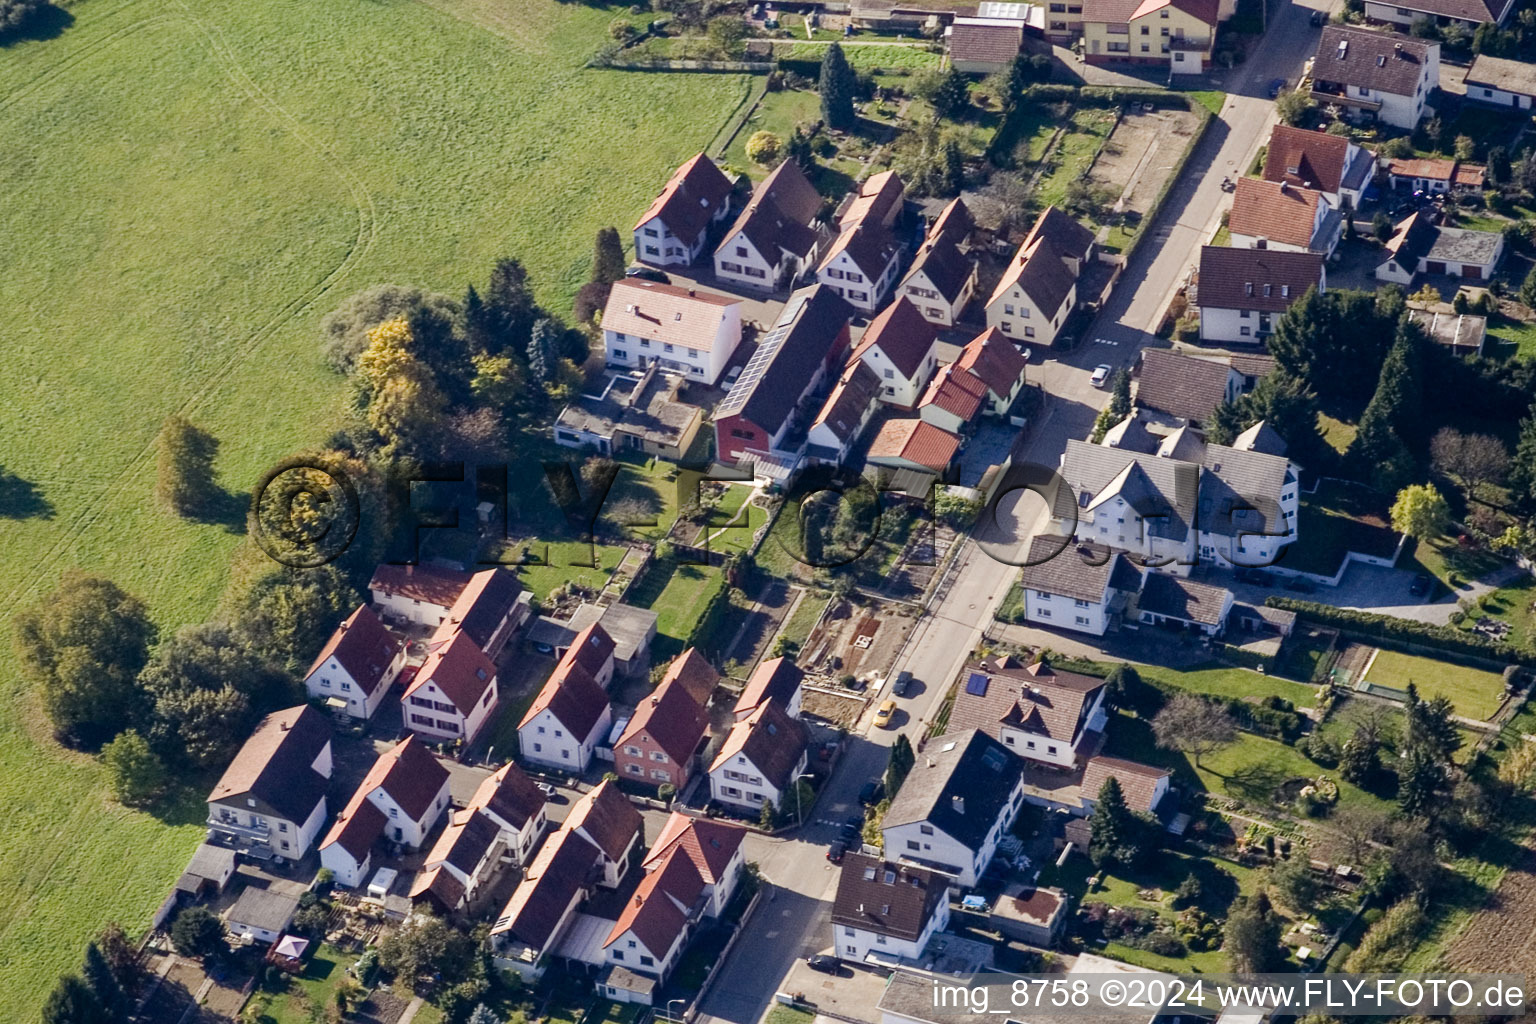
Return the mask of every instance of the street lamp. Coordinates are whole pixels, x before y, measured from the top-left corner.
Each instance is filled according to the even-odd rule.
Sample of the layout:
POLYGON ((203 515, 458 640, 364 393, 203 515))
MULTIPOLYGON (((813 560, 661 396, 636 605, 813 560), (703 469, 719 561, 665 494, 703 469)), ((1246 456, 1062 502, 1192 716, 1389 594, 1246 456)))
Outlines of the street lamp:
POLYGON ((687 1000, 682 998, 674 998, 667 1001, 667 1019, 675 1024, 678 1018, 673 1014, 672 1009, 673 1004, 678 1003, 686 1003, 687 1000))

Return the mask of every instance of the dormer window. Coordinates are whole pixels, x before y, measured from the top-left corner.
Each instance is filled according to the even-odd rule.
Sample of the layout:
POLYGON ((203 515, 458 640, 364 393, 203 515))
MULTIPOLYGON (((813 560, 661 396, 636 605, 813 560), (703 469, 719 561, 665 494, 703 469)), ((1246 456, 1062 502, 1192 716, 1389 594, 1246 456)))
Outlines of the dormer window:
POLYGON ((1254 284, 1248 281, 1245 285, 1245 296, 1250 297, 1254 296, 1254 284))

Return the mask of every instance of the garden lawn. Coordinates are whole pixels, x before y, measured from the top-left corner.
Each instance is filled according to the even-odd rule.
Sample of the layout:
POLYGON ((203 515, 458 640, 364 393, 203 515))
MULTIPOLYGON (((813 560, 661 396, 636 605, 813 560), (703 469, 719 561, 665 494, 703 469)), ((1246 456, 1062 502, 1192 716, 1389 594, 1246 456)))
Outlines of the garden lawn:
MULTIPOLYGON (((1170 769, 1177 777, 1179 783, 1220 795, 1231 796, 1258 807, 1272 804, 1274 790, 1292 778, 1312 778, 1325 773, 1336 778, 1336 773, 1314 763, 1289 744, 1241 730, 1235 742, 1204 757, 1197 769, 1192 756, 1156 746, 1149 721, 1122 710, 1111 716, 1104 753, 1170 769)), ((1394 805, 1339 779, 1340 803, 1354 803, 1387 813, 1394 805)))
MULTIPOLYGON (((886 70, 919 71, 937 69, 942 65, 943 56, 922 46, 878 45, 843 46, 843 51, 850 66, 857 70, 886 70)), ((820 61, 826 52, 829 44, 814 42, 800 42, 787 46, 775 46, 774 56, 781 59, 820 61)))
POLYGON ((756 131, 768 131, 785 141, 799 123, 817 121, 821 116, 819 95, 814 90, 780 90, 765 93, 755 109, 725 151, 723 164, 748 172, 759 179, 767 173, 767 169, 753 163, 746 155, 746 142, 756 131))
POLYGON ((1502 701, 1505 689, 1502 676, 1496 673, 1419 656, 1381 649, 1376 655, 1367 675, 1367 681, 1404 690, 1411 681, 1425 699, 1443 696, 1449 698, 1458 715, 1483 721, 1492 716, 1502 701))
POLYGON ((720 569, 704 565, 682 564, 671 558, 656 558, 629 594, 626 602, 639 607, 652 609, 658 613, 657 637, 653 644, 653 662, 658 663, 681 652, 683 645, 706 608, 721 573, 720 569))
POLYGON ((780 635, 788 641, 794 642, 798 648, 802 647, 828 604, 828 599, 822 591, 806 590, 792 614, 786 619, 781 628, 780 635))
POLYGON ((1137 666, 1137 671, 1145 680, 1160 683, 1186 691, 1239 700, 1275 696, 1291 701, 1299 708, 1310 707, 1315 703, 1315 691, 1311 687, 1242 668, 1212 665, 1183 671, 1159 666, 1137 666))
POLYGON ((1460 591, 1460 585, 1496 571, 1508 563, 1487 549, 1461 547, 1454 538, 1447 537, 1428 542, 1411 540, 1399 562, 1399 567, 1416 568, 1437 579, 1454 593, 1460 591))
POLYGON ((1501 315, 1489 317, 1485 354, 1493 358, 1506 359, 1517 357, 1528 359, 1536 358, 1536 324, 1513 320, 1501 315))
MULTIPOLYGON (((340 421, 347 387, 320 362, 318 321, 354 291, 388 281, 460 293, 502 255, 522 258, 544 303, 561 314, 588 273, 595 230, 631 224, 675 167, 711 139, 748 90, 746 76, 629 74, 584 69, 614 12, 545 0, 436 0, 436 4, 357 4, 342 0, 244 5, 201 0, 95 0, 73 7, 74 23, 56 38, 6 47, 0 70, 0 172, 7 200, 0 207, 0 307, 11 312, 0 379, 4 469, 37 489, 30 514, 8 504, 0 540, 9 608, 32 599, 72 565, 104 573, 146 600, 164 631, 208 617, 224 588, 237 531, 168 517, 153 502, 153 439, 166 415, 178 410, 221 439, 221 483, 240 496, 280 457, 322 443, 340 421)), ((202 836, 198 806, 160 819, 110 805, 99 765, 53 745, 7 645, 0 659, 0 806, 0 949, 0 1003, 13 1020, 33 1020, 58 973, 77 966, 87 938, 111 918, 141 930, 202 836)))
POLYGON ((1103 143, 1115 125, 1115 114, 1112 109, 1086 108, 1076 111, 1071 118, 1072 130, 1062 136, 1048 158, 1051 170, 1038 181, 1034 198, 1036 205, 1042 208, 1053 205, 1062 205, 1071 183, 1084 177, 1103 143))
MULTIPOLYGON (((1100 883, 1090 889, 1089 880, 1096 872, 1087 857, 1075 852, 1059 867, 1047 867, 1039 884, 1061 886, 1081 904, 1100 902, 1129 909, 1154 910, 1171 925, 1180 913, 1171 906, 1174 891, 1192 873, 1200 877, 1204 886, 1198 907, 1218 921, 1224 920, 1232 899, 1239 895, 1252 895, 1260 881, 1259 872, 1234 862, 1213 857, 1196 857, 1171 850, 1162 850, 1148 858, 1148 863, 1134 872, 1106 870, 1100 883), (1223 892, 1215 883, 1214 865, 1234 879, 1223 892), (1160 897, 1157 901, 1142 899, 1139 892, 1160 889, 1160 897)), ((1091 952, 1101 952, 1125 962, 1160 971, 1218 973, 1228 969, 1227 958, 1220 949, 1188 953, 1185 957, 1165 957, 1113 941, 1102 947, 1090 942, 1086 948, 1091 952)))
POLYGON ((274 991, 264 986, 261 991, 270 993, 271 1001, 260 1020, 265 1024, 307 1024, 317 1018, 311 1014, 317 1009, 321 1011, 332 1005, 335 993, 347 976, 346 969, 356 958, 328 945, 322 945, 306 964, 303 973, 291 977, 282 989, 274 991))
POLYGON ((1397 548, 1398 536, 1391 528, 1379 495, 1365 488, 1349 487, 1330 482, 1320 486, 1314 494, 1303 495, 1298 518, 1298 540, 1284 549, 1279 563, 1286 568, 1329 576, 1338 571, 1347 553, 1353 551, 1389 559, 1397 548))

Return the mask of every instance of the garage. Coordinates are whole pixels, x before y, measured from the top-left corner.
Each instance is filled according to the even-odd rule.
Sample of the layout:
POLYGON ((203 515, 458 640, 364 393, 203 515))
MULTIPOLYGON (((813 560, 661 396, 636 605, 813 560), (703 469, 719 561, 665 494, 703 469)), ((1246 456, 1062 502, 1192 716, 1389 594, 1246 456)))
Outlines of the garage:
POLYGON ((1445 262, 1431 260, 1426 262, 1425 273, 1440 275, 1446 272, 1445 262))

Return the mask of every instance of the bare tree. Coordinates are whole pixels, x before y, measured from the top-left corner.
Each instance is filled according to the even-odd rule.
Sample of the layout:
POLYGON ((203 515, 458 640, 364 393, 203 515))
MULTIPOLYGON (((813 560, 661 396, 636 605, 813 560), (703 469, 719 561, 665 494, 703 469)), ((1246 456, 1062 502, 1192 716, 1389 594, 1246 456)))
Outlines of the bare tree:
POLYGON ((1466 434, 1446 426, 1433 435, 1430 446, 1431 464, 1435 470, 1454 481, 1469 499, 1475 499, 1481 487, 1498 483, 1503 480, 1509 464, 1508 450, 1498 438, 1484 434, 1466 434))
POLYGON ((1368 859, 1374 842, 1379 842, 1387 833, 1387 817, 1381 812, 1353 804, 1341 804, 1330 816, 1325 830, 1320 831, 1319 836, 1325 855, 1337 862, 1360 865, 1368 859))
POLYGON ((1236 726, 1226 709, 1192 694, 1179 694, 1171 699, 1153 719, 1152 725, 1158 747, 1179 750, 1193 755, 1196 766, 1200 766, 1202 757, 1236 740, 1236 726))

